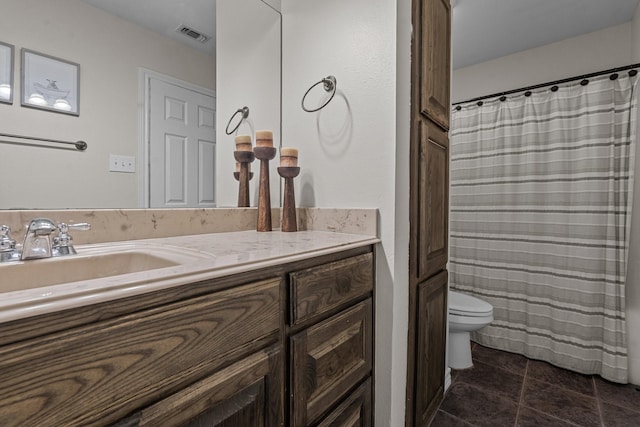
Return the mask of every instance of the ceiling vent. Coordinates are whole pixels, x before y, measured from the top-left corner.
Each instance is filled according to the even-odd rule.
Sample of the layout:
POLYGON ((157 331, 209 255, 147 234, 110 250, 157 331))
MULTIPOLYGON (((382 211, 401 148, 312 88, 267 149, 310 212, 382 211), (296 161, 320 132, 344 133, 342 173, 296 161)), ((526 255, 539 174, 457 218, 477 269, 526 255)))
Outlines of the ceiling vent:
POLYGON ((204 43, 208 41, 211 37, 189 27, 185 25, 181 25, 175 30, 178 32, 190 38, 199 42, 204 43))

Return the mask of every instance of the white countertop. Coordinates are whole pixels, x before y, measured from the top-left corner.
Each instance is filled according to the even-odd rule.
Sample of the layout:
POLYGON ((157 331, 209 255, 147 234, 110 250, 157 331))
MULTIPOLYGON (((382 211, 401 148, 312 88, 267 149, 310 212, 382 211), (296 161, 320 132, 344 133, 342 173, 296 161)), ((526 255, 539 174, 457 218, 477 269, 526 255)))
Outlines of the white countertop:
MULTIPOLYGON (((0 322, 4 322, 141 294, 186 284, 249 271, 378 243, 379 239, 370 236, 320 231, 303 231, 292 233, 277 232, 259 233, 255 231, 240 231, 117 242, 112 244, 77 245, 78 257, 86 256, 87 253, 122 249, 153 253, 157 252, 182 254, 192 257, 180 265, 132 273, 22 290, 2 292, 0 298, 0 322)), ((22 261, 27 267, 33 263, 53 263, 63 258, 22 261)), ((12 263, 0 264, 0 290, 3 282, 2 269, 12 263)))

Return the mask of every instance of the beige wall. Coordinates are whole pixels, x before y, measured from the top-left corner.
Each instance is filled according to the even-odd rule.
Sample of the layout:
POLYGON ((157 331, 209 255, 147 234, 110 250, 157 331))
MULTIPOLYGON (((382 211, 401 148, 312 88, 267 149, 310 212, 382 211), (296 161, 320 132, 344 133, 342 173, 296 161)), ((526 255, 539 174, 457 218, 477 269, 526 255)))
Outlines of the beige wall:
MULTIPOLYGON (((454 70, 452 82, 452 103, 498 92, 599 71, 640 62, 640 12, 636 10, 635 19, 631 22, 537 48, 528 50, 476 65, 454 70)), ((635 193, 636 207, 632 220, 630 257, 627 286, 627 319, 630 381, 635 384, 640 384, 640 334, 631 332, 640 329, 640 264, 632 260, 640 258, 640 179, 635 178, 635 193)), ((640 165, 637 161, 636 171, 640 171, 640 165)))
POLYGON ((19 89, 14 97, 14 105, 0 104, 0 132, 69 140, 85 140, 89 146, 85 153, 20 145, 0 144, 0 159, 4 176, 10 176, 9 185, 0 185, 0 208, 136 207, 138 202, 137 175, 108 172, 108 154, 138 156, 138 119, 139 115, 138 68, 142 67, 211 89, 215 89, 215 59, 208 55, 201 53, 99 10, 78 0, 21 0, 3 2, 0 40, 16 46, 15 85, 20 86, 20 48, 26 48, 78 63, 81 67, 80 86, 80 116, 76 117, 21 107, 19 89))

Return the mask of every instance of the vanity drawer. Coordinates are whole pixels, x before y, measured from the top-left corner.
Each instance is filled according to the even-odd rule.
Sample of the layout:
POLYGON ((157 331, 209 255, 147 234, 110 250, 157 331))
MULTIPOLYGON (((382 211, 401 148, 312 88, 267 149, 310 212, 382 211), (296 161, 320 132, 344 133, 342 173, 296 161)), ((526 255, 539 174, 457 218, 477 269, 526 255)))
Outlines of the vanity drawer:
POLYGON ((309 319, 320 316, 324 313, 367 294, 372 291, 374 278, 373 261, 373 253, 368 253, 358 256, 295 272, 290 274, 290 288, 291 300, 290 321, 293 326, 309 319))
POLYGON ((370 298, 346 310, 291 337, 291 392, 292 426, 298 427, 308 425, 314 422, 344 397, 351 388, 370 375, 372 368, 372 300, 370 298))
POLYGON ((371 378, 368 378, 361 386, 348 397, 333 411, 318 424, 317 427, 332 427, 336 426, 361 427, 371 427, 372 423, 371 416, 372 415, 371 378))
POLYGON ((225 365, 278 340, 280 323, 280 279, 272 279, 198 297, 66 331, 0 348, 0 426, 48 425, 83 426, 110 423, 130 413, 188 385, 225 365))

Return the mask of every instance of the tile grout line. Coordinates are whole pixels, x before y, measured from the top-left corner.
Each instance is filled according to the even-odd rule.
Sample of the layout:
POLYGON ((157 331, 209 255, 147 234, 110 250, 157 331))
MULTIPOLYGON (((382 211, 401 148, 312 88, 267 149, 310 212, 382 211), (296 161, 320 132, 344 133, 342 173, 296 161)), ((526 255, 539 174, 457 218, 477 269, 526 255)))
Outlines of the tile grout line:
POLYGON ((527 360, 523 376, 523 380, 520 395, 516 412, 516 417, 514 422, 514 426, 517 426, 521 408, 523 403, 524 397, 525 387, 527 379, 528 370, 529 364, 529 360, 527 360))
MULTIPOLYGON (((594 425, 602 427, 606 426, 604 414, 604 406, 606 403, 612 412, 616 407, 622 410, 626 410, 640 415, 639 407, 627 402, 626 397, 623 400, 621 394, 619 399, 617 394, 612 393, 613 399, 609 397, 609 389, 605 387, 602 391, 598 386, 600 379, 598 375, 589 375, 588 381, 590 382, 593 390, 592 394, 586 393, 585 387, 588 383, 580 379, 574 387, 572 381, 566 382, 548 382, 554 379, 546 376, 547 380, 535 378, 537 375, 536 365, 530 365, 534 360, 526 358, 526 362, 522 376, 522 384, 519 396, 519 400, 515 402, 499 391, 495 391, 491 388, 485 390, 481 377, 475 376, 481 383, 463 381, 462 377, 456 378, 457 382, 463 383, 471 388, 512 402, 517 403, 514 426, 517 426, 520 421, 520 417, 523 417, 523 422, 526 422, 530 416, 536 419, 536 415, 548 417, 550 424, 554 420, 568 426, 579 426, 571 416, 571 420, 546 412, 545 409, 536 409, 525 404, 525 397, 530 374, 532 376, 531 380, 554 388, 563 393, 568 397, 581 398, 579 399, 590 406, 582 408, 586 414, 596 408, 597 412, 584 421, 588 421, 589 425, 594 425), (595 408, 592 406, 595 402, 595 408), (530 415, 529 411, 533 411, 530 415)), ((494 365, 495 370, 511 374, 517 373, 501 367, 494 365)), ((630 419, 625 413, 621 415, 614 415, 617 417, 621 417, 628 422, 630 420, 638 420, 632 414, 630 419)), ((453 418, 459 420, 467 425, 468 421, 448 412, 442 411, 453 418)), ((479 360, 473 360, 483 365, 493 366, 490 363, 486 363, 479 360)), ((640 387, 636 386, 632 387, 636 392, 640 392, 640 387)), ((630 402, 636 402, 636 396, 631 396, 630 402)), ((561 368, 563 371, 574 372, 565 368, 561 368)), ((625 392, 628 390, 618 389, 617 393, 620 391, 625 392)), ((483 347, 475 343, 474 347, 483 347)), ((582 376, 586 374, 574 373, 582 376)), ((533 384, 529 389, 535 388, 533 384)), ((475 377, 465 378, 468 380, 475 377)), ((636 421, 632 421, 634 426, 636 421)))
POLYGON ((596 404, 600 420, 600 425, 603 427, 605 426, 604 421, 601 398, 600 397, 598 388, 596 382, 596 376, 592 374, 592 380, 594 391, 594 395, 596 399, 596 404))
POLYGON ((444 410, 441 409, 437 410, 450 416, 456 420, 460 421, 465 424, 469 425, 471 427, 477 427, 477 425, 470 422, 466 420, 448 412, 444 410))

